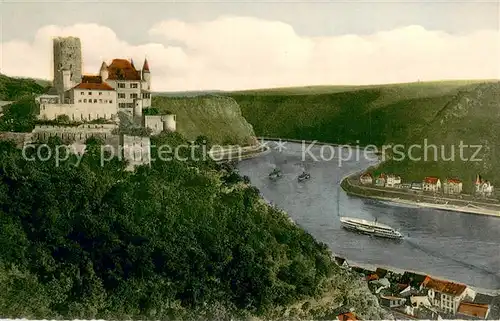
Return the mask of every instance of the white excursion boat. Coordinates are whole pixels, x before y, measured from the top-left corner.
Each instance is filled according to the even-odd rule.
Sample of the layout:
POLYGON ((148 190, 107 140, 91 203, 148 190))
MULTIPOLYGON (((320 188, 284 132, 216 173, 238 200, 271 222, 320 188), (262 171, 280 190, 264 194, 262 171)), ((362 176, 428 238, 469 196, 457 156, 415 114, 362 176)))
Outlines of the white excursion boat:
POLYGON ((349 230, 379 237, 394 239, 402 239, 403 235, 398 231, 387 225, 379 223, 365 220, 363 219, 347 217, 340 217, 341 226, 346 229, 349 230))

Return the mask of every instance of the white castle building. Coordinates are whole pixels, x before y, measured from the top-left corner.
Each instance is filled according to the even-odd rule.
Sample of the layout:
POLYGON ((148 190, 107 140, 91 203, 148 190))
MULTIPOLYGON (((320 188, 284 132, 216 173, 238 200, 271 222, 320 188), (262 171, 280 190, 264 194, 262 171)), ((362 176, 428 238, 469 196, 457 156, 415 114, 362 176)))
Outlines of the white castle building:
MULTIPOLYGON (((104 61, 97 75, 82 75, 83 70, 80 38, 66 37, 53 39, 53 50, 54 72, 53 87, 48 94, 42 95, 37 98, 40 105, 39 120, 56 120, 61 116, 67 116, 70 121, 84 123, 99 121, 102 125, 98 126, 89 126, 83 125, 70 128, 57 125, 46 126, 40 125, 36 126, 34 132, 38 138, 56 135, 69 138, 76 139, 81 144, 84 139, 94 135, 115 140, 112 133, 119 125, 118 113, 122 112, 128 115, 137 125, 151 129, 154 135, 166 130, 176 131, 176 115, 143 115, 143 109, 151 108, 151 72, 146 58, 141 69, 137 70, 132 60, 122 59, 113 59, 108 66, 104 61)), ((149 145, 149 137, 142 137, 124 136, 119 139, 125 149, 139 146, 146 149, 139 160, 128 158, 133 164, 150 164, 149 145)))

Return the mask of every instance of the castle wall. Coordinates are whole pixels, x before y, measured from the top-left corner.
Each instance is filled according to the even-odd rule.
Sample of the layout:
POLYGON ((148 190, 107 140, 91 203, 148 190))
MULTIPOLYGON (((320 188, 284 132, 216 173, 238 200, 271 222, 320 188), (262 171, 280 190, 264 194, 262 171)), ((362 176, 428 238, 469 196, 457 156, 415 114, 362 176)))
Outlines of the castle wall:
POLYGON ((143 126, 152 130, 152 134, 155 135, 160 133, 163 131, 176 131, 176 119, 175 115, 145 115, 144 118, 144 122, 143 126))
POLYGON ((146 128, 150 128, 152 131, 152 135, 156 135, 160 133, 164 130, 164 124, 162 118, 162 116, 151 116, 148 115, 144 116, 144 127, 146 128))
POLYGON ((106 82, 107 83, 116 90, 117 94, 117 100, 119 108, 134 108, 135 103, 135 99, 139 99, 142 98, 141 93, 141 82, 137 80, 138 81, 131 81, 125 80, 121 81, 107 79, 106 82), (135 84, 138 88, 133 88, 135 84), (119 87, 124 85, 124 88, 119 87))
POLYGON ((94 120, 102 118, 107 119, 113 119, 117 113, 116 104, 112 103, 84 103, 86 102, 78 103, 74 104, 40 104, 40 112, 39 119, 55 120, 60 115, 66 115, 73 121, 85 121, 94 120))
POLYGON ((59 71, 63 69, 69 70, 71 74, 70 80, 76 84, 80 83, 82 78, 82 56, 80 39, 75 37, 58 37, 53 40, 54 83, 54 87, 59 88, 62 86, 63 82, 62 75, 59 71))
POLYGON ((118 128, 118 125, 114 124, 86 124, 78 126, 63 126, 41 125, 37 125, 32 132, 32 137, 34 141, 47 141, 51 136, 59 136, 63 141, 67 140, 72 142, 83 143, 90 137, 98 137, 104 140, 107 144, 118 145, 119 139, 117 135, 112 134, 114 129, 118 128))

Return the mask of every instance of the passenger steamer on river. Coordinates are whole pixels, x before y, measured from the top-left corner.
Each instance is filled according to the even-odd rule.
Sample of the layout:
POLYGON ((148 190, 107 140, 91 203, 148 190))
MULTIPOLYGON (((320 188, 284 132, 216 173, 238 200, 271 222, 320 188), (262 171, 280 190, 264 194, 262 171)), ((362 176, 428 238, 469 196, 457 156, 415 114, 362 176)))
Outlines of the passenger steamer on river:
POLYGON ((346 217, 340 217, 341 226, 346 229, 364 234, 372 235, 378 237, 388 238, 393 239, 402 239, 403 235, 398 231, 387 225, 379 223, 375 221, 373 222, 362 219, 346 217))

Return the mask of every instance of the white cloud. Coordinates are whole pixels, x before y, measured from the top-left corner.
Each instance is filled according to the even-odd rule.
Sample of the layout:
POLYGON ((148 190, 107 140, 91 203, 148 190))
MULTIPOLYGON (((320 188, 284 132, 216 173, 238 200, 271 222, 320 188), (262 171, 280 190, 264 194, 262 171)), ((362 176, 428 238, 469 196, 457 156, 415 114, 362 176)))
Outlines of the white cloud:
POLYGON ((84 58, 84 72, 96 74, 103 59, 109 62, 112 58, 133 58, 137 68, 142 67, 143 60, 146 55, 151 67, 153 90, 161 91, 222 89, 226 90, 288 86, 332 84, 365 84, 447 79, 500 78, 500 32, 486 30, 464 35, 452 35, 438 31, 429 31, 419 26, 410 26, 365 36, 349 35, 330 37, 304 37, 297 34, 290 25, 277 21, 267 21, 254 18, 225 16, 212 21, 191 23, 175 20, 165 21, 155 24, 144 38, 157 40, 157 42, 147 41, 140 45, 132 45, 121 39, 110 28, 93 24, 77 24, 69 27, 47 26, 40 29, 31 43, 12 41, 0 44, 1 72, 9 75, 48 78, 52 78, 52 57, 51 38, 55 36, 76 36, 81 38, 84 58))

